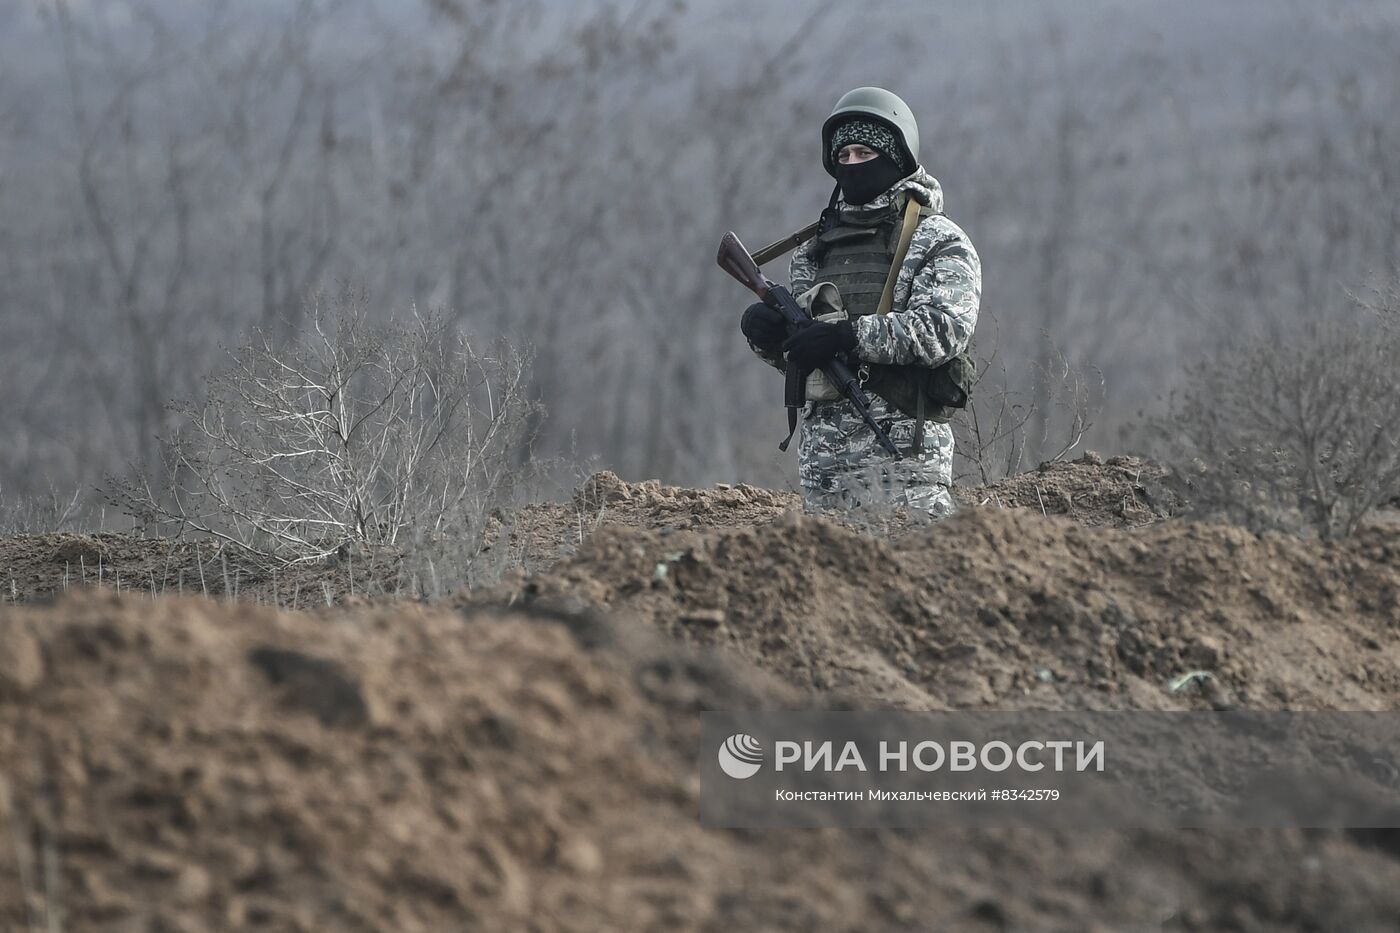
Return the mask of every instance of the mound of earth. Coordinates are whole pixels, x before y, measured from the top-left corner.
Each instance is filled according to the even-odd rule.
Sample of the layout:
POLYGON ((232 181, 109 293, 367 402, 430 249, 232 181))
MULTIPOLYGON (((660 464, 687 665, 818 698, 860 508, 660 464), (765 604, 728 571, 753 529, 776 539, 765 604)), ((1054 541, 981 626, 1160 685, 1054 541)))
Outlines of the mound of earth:
POLYGON ((567 503, 537 503, 494 516, 487 533, 488 550, 504 547, 508 552, 507 565, 532 571, 546 569, 561 558, 570 555, 599 528, 613 526, 671 529, 744 526, 767 521, 786 511, 802 508, 799 495, 742 484, 724 484, 702 489, 664 485, 654 479, 630 484, 610 471, 597 472, 581 483, 567 503))
MULTIPOLYGON (((744 527, 761 524, 802 508, 799 495, 740 484, 697 489, 664 485, 654 480, 630 483, 605 470, 585 479, 568 502, 537 503, 493 514, 487 522, 481 554, 473 554, 470 542, 434 542, 418 555, 386 551, 378 554, 346 555, 272 571, 241 558, 237 550, 208 541, 176 540, 119 533, 22 535, 0 539, 0 595, 12 603, 51 598, 70 589, 95 585, 152 595, 197 593, 298 609, 331 604, 356 596, 392 596, 425 592, 434 597, 472 577, 496 578, 512 567, 538 572, 575 553, 596 531, 607 526, 667 530, 744 527), (460 567, 475 562, 484 572, 464 575, 460 567), (426 577, 442 575, 440 585, 426 577)), ((1161 471, 1134 457, 1114 457, 1105 462, 1092 453, 1074 462, 1044 464, 1039 470, 984 487, 955 487, 962 502, 1065 514, 1086 525, 1134 526, 1159 520, 1179 505, 1157 489, 1161 471)), ((858 529, 894 538, 918 526, 884 515, 847 522, 858 529)))
POLYGON ((306 614, 202 600, 89 594, 0 614, 0 839, 0 926, 6 929, 295 930, 949 929, 962 931, 1390 929, 1400 909, 1400 860, 1337 833, 1156 833, 804 831, 773 833, 704 830, 698 826, 693 754, 698 708, 795 705, 796 692, 737 659, 685 649, 646 626, 585 615, 450 611, 406 604, 306 614))
POLYGON ((1098 526, 1134 527, 1154 523, 1182 511, 1186 503, 1163 482, 1166 469, 1137 457, 1116 455, 1105 460, 1095 452, 1087 452, 1075 461, 1047 461, 1035 469, 985 486, 955 486, 960 502, 975 505, 1031 509, 1046 515, 1064 515, 1083 525, 1098 526))
MULTIPOLYGON (((410 605, 309 616, 195 599, 145 600, 108 594, 72 597, 50 608, 12 611, 0 623, 0 749, 5 766, 0 798, 7 845, 0 847, 0 929, 20 929, 39 916, 66 930, 127 929, 418 930, 551 928, 617 929, 676 926, 718 885, 739 886, 738 864, 723 856, 739 842, 707 837, 694 826, 695 791, 679 726, 625 674, 588 659, 565 627, 515 615, 462 615, 410 605)), ((767 864, 750 857, 747 868, 781 897, 795 858, 774 848, 767 864)), ((737 701, 751 701, 750 688, 731 675, 714 674, 706 685, 737 701)), ((649 659, 653 695, 667 698, 665 656, 649 659)))
POLYGON ((466 604, 542 605, 631 616, 685 642, 725 648, 806 691, 843 693, 857 700, 914 708, 1179 708, 1185 706, 1323 709, 1390 709, 1400 702, 1400 538, 1394 526, 1374 525, 1348 541, 1320 542, 1223 526, 1170 522, 1139 529, 1093 528, 1024 509, 967 508, 944 522, 887 541, 827 521, 793 512, 759 526, 699 530, 599 529, 574 556, 544 573, 464 596, 466 604))
POLYGON ((801 512, 795 496, 740 486, 695 491, 596 475, 568 503, 530 507, 492 526, 494 558, 520 566, 498 585, 433 605, 343 597, 392 590, 385 569, 350 559, 259 578, 211 547, 118 535, 52 535, 0 540, 0 574, 10 597, 0 617, 0 929, 129 930, 767 929, 1037 931, 1392 930, 1400 909, 1400 859, 1393 835, 1322 832, 1095 833, 1010 831, 709 831, 698 826, 695 751, 699 710, 817 706, 934 708, 1187 708, 1392 709, 1400 695, 1400 524, 1375 523, 1350 540, 1326 543, 1158 518, 1174 511, 1139 461, 1082 459, 975 491, 954 519, 882 535, 801 512), (178 591, 240 596, 221 603, 178 591), (316 612, 272 609, 294 600, 316 612))

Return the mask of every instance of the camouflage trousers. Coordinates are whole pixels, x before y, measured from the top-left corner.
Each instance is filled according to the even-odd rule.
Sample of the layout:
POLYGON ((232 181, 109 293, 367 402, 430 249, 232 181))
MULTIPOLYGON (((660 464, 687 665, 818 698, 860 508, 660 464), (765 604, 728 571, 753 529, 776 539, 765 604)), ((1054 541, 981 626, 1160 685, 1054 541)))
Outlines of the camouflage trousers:
POLYGON ((872 414, 897 447, 906 452, 903 460, 893 460, 871 430, 846 401, 809 404, 801 425, 799 456, 799 475, 805 506, 810 510, 839 510, 870 506, 901 506, 922 510, 939 519, 956 511, 950 491, 954 442, 951 425, 926 421, 921 451, 914 457, 907 452, 913 441, 916 422, 872 394, 872 414))

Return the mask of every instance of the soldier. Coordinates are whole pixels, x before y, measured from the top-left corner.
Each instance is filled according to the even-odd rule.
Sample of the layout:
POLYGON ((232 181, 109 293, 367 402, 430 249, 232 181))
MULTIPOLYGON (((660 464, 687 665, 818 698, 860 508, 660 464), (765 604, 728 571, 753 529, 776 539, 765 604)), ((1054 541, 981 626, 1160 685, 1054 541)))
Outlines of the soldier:
POLYGON ((799 475, 808 509, 846 508, 881 503, 909 506, 941 519, 955 509, 950 492, 953 452, 952 407, 965 403, 971 367, 965 355, 975 328, 981 292, 980 259, 964 231, 942 214, 942 186, 918 163, 918 128, 907 104, 888 90, 866 86, 844 94, 822 127, 823 163, 838 185, 816 236, 799 245, 789 264, 790 289, 818 320, 789 337, 783 317, 761 302, 745 310, 740 326, 755 353, 780 370, 794 365, 807 373, 841 353, 860 371, 875 417, 905 456, 895 461, 845 399, 829 390, 819 372, 809 378, 800 436, 799 475), (903 238, 908 249, 887 287, 903 238))

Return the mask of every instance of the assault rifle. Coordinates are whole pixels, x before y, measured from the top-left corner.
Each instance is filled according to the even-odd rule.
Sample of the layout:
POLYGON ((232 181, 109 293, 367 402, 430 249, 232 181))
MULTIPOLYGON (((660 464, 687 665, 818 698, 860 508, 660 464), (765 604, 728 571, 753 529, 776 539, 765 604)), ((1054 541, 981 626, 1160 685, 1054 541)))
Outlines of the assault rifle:
MULTIPOLYGON (((789 336, 813 323, 812 318, 796 301, 787 289, 774 283, 761 273, 758 265, 733 232, 729 232, 722 238, 717 259, 718 265, 770 307, 780 312, 786 320, 789 336)), ((821 371, 851 404, 866 424, 875 434, 882 447, 896 459, 902 458, 899 450, 872 415, 869 400, 856 375, 844 359, 834 357, 821 367, 821 371)), ((785 404, 788 414, 789 434, 779 446, 779 450, 786 450, 797 425, 797 409, 805 403, 805 388, 806 374, 790 363, 785 370, 785 404)))

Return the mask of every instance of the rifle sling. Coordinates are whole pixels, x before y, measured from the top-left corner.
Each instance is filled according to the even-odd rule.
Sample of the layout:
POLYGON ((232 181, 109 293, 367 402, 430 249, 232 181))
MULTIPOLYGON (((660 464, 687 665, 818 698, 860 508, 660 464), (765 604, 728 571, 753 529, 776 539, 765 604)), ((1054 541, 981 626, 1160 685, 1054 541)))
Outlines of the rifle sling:
MULTIPOLYGON (((915 231, 918 225, 921 205, 912 197, 907 197, 902 228, 896 251, 877 310, 878 314, 887 314, 892 310, 893 296, 899 271, 906 257, 915 231)), ((925 430, 924 394, 921 390, 917 395, 916 425, 908 455, 916 459, 921 456, 925 430)))
POLYGON ((818 231, 820 221, 816 221, 782 239, 768 245, 756 251, 752 255, 755 262, 760 266, 796 248, 814 237, 818 231))
POLYGON ((903 223, 897 247, 877 310, 878 315, 888 314, 892 309, 893 297, 898 274, 906 256, 919 220, 921 205, 912 197, 907 196, 904 212, 903 223))
POLYGON ((751 255, 759 267, 782 255, 795 249, 820 233, 824 225, 829 225, 834 221, 841 189, 838 183, 832 189, 826 209, 818 220, 788 236, 766 246, 751 255))
MULTIPOLYGON (((919 203, 910 197, 905 208, 904 222, 890 278, 886 284, 885 296, 882 296, 879 313, 888 313, 892 305, 893 289, 898 269, 907 253, 918 219, 919 203)), ((792 251, 817 235, 821 224, 820 219, 787 236, 753 252, 752 257, 757 265, 761 266, 780 256, 792 251)))

